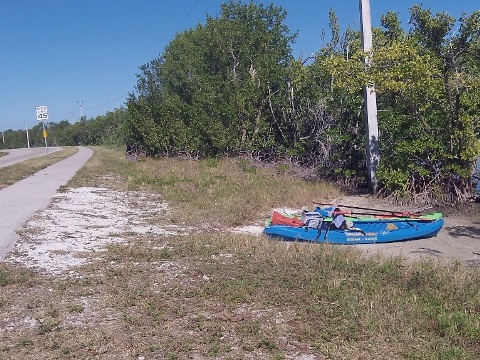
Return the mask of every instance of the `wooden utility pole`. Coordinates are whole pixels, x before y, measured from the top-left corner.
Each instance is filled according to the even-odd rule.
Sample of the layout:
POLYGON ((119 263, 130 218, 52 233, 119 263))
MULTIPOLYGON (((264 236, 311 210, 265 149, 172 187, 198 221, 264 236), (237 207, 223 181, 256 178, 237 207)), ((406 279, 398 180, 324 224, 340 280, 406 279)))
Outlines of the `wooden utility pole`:
MULTIPOLYGON (((374 87, 370 86, 366 86, 364 90, 364 98, 366 121, 366 139, 367 161, 368 181, 369 189, 375 193, 378 188, 378 184, 376 176, 377 167, 380 159, 379 148, 379 139, 377 115, 376 93, 374 87)), ((372 32, 371 23, 370 0, 359 0, 362 46, 365 53, 365 66, 369 67, 370 61, 370 56, 369 54, 372 49, 372 32)))

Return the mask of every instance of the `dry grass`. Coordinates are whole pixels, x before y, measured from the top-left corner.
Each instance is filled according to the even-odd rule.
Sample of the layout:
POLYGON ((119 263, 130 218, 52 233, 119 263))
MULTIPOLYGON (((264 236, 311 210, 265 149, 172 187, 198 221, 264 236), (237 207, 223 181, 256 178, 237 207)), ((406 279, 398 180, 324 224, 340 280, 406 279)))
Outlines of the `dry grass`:
POLYGON ((2 168, 0 172, 0 189, 4 188, 37 172, 47 167, 72 155, 78 151, 78 149, 74 147, 65 147, 60 150, 46 155, 37 157, 12 165, 2 168))
POLYGON ((324 184, 304 182, 278 169, 252 167, 239 160, 192 162, 166 159, 127 163, 119 150, 96 148, 95 156, 69 185, 108 186, 119 189, 148 190, 159 194, 174 205, 174 217, 194 223, 199 230, 188 236, 169 237, 156 235, 133 236, 125 234, 128 244, 110 245, 104 253, 95 253, 96 259, 81 268, 81 277, 55 277, 24 269, 18 265, 0 265, 0 359, 342 359, 475 359, 480 357, 480 275, 478 270, 467 269, 457 264, 441 266, 430 263, 405 263, 398 259, 364 258, 354 250, 324 245, 281 242, 223 231, 229 226, 254 221, 275 206, 299 207, 310 204, 311 198, 328 199, 336 195, 336 190, 324 184), (212 231, 212 223, 220 230, 212 231))
POLYGON ((262 214, 266 218, 274 207, 300 208, 304 206, 312 207, 312 199, 329 199, 340 195, 339 190, 325 183, 301 181, 294 175, 286 172, 284 165, 277 167, 263 167, 252 165, 248 161, 240 159, 226 159, 222 160, 210 159, 198 161, 170 159, 162 159, 158 160, 148 159, 142 162, 131 163, 131 170, 128 183, 129 189, 151 191, 161 193, 164 198, 177 206, 178 211, 177 216, 184 220, 192 221, 197 224, 207 221, 213 224, 230 227, 252 222, 262 214))
POLYGON ((94 150, 95 154, 67 185, 67 186, 72 187, 89 186, 94 187, 104 187, 122 191, 127 190, 128 186, 127 179, 132 163, 125 161, 124 148, 119 148, 91 147, 94 150))

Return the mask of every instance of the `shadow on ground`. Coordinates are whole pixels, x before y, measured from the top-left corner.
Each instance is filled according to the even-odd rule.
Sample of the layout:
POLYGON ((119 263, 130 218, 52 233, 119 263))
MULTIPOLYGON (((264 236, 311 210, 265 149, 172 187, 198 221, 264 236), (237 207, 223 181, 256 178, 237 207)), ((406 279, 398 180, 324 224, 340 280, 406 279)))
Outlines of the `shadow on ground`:
POLYGON ((469 237, 475 239, 480 239, 480 223, 473 223, 472 225, 466 226, 455 226, 445 227, 445 231, 446 229, 451 237, 457 238, 462 237, 469 237))

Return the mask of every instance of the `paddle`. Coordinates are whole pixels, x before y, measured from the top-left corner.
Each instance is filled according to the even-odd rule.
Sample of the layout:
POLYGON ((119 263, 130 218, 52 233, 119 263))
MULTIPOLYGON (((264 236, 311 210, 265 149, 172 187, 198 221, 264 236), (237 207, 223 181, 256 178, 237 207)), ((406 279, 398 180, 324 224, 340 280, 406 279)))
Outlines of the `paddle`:
MULTIPOLYGON (((427 207, 419 209, 414 211, 408 212, 402 212, 389 210, 373 208, 360 207, 356 206, 352 206, 339 204, 327 203, 322 203, 314 201, 313 202, 314 204, 321 205, 327 205, 331 206, 348 208, 362 210, 373 211, 382 212, 394 215, 396 214, 400 214, 403 216, 420 216, 415 213, 421 212, 427 209, 431 208, 432 207, 427 207)), ((383 215, 381 214, 369 214, 365 213, 362 215, 383 215)))
POLYGON ((332 214, 341 214, 354 217, 359 217, 352 214, 359 215, 365 215, 383 217, 397 217, 401 218, 416 217, 420 217, 421 215, 405 212, 396 212, 380 213, 358 212, 337 210, 339 211, 332 211, 332 214))

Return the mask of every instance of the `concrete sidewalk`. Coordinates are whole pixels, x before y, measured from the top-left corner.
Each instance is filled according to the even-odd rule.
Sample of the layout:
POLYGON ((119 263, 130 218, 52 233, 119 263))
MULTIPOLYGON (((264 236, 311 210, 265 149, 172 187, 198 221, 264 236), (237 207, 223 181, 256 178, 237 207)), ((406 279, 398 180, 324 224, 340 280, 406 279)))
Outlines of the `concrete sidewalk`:
POLYGON ((94 150, 84 147, 78 147, 79 151, 72 156, 48 167, 21 181, 1 190, 0 193, 0 262, 4 259, 6 254, 13 249, 14 245, 18 238, 16 231, 19 228, 37 211, 44 209, 50 204, 52 197, 60 187, 65 185, 85 164, 92 155, 94 150))

